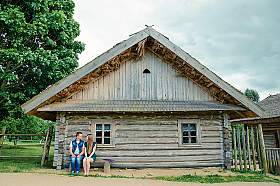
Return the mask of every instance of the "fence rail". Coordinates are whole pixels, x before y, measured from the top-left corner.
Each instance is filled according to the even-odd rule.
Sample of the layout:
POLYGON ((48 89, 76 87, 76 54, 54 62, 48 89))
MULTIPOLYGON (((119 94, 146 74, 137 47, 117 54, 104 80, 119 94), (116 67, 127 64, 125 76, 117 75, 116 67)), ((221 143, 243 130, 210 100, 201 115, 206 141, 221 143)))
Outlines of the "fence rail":
MULTIPOLYGON (((0 147, 3 147, 8 146, 6 147, 11 146, 44 146, 44 144, 39 144, 41 145, 0 145, 0 147)), ((55 146, 53 145, 47 145, 50 146, 55 146)), ((1 156, 0 155, 0 157, 1 157, 1 156)))
MULTIPOLYGON (((0 136, 45 136, 48 134, 0 134, 0 136)), ((53 133, 51 136, 55 136, 53 133)))
MULTIPOLYGON (((18 157, 23 158, 21 157, 28 158, 40 157, 40 158, 43 156, 0 156, 0 157, 7 158, 14 157, 18 157)), ((45 156, 48 157, 54 157, 54 155, 48 155, 50 156, 45 156)))
POLYGON ((10 157, 19 157, 17 158, 24 157, 41 157, 41 165, 45 165, 47 163, 48 159, 48 157, 53 157, 53 155, 49 155, 50 146, 54 146, 55 145, 51 145, 52 136, 56 136, 53 133, 53 127, 49 127, 47 133, 45 134, 5 134, 6 128, 6 126, 3 126, 2 131, 0 134, 0 158, 10 157), (2 148, 2 147, 6 147, 4 146, 44 146, 43 151, 43 152, 42 156, 1 156, 2 148), (4 136, 45 136, 45 143, 41 145, 3 145, 4 137, 4 136))

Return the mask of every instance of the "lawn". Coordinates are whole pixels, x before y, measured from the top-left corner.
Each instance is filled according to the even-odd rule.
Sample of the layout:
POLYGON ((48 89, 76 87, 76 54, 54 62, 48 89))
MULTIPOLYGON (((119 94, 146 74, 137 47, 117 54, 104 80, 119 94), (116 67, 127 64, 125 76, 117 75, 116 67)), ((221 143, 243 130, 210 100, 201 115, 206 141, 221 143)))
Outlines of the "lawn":
MULTIPOLYGON (((52 166, 53 158, 48 158, 48 162, 46 166, 41 167, 41 157, 33 157, 29 158, 23 157, 1 157, 0 160, 0 172, 31 172, 38 169, 45 168, 53 168, 52 166)), ((9 142, 8 140, 5 140, 3 144, 4 145, 12 145, 10 146, 3 146, 1 156, 42 156, 43 152, 44 142, 40 144, 40 140, 22 140, 18 141, 17 146, 14 146, 13 142, 9 142), (41 145, 42 146, 19 146, 21 145, 41 145)), ((52 145, 50 149, 49 155, 53 155, 54 151, 54 147, 52 145)), ((52 144, 53 145, 54 141, 52 144)))
MULTIPOLYGON (((22 140, 18 141, 17 146, 14 146, 14 143, 9 141, 5 140, 3 144, 4 145, 12 145, 10 146, 3 146, 1 156, 42 156, 43 152, 44 143, 43 140, 41 144, 39 140, 22 140), (42 146, 19 146, 21 145, 40 145, 42 146)), ((52 146, 50 148, 49 155, 53 155, 54 151, 54 147, 52 146)), ((53 146, 54 142, 52 142, 52 144, 53 146)))

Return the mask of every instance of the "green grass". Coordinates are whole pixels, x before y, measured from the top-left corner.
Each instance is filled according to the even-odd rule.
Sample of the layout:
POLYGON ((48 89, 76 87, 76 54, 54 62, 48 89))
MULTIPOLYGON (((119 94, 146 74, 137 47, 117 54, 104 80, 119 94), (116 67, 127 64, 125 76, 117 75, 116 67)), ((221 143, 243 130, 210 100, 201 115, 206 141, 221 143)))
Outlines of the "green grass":
MULTIPOLYGON (((46 166, 42 167, 41 164, 41 158, 35 157, 30 158, 18 157, 10 157, 12 158, 1 157, 0 160, 0 172, 33 172, 36 170, 43 168, 53 168, 52 166, 53 158, 48 158, 48 162, 46 166)), ((13 145, 11 146, 3 146, 1 155, 4 156, 42 156, 43 150, 43 146, 14 146, 13 142, 5 141, 4 140, 4 145, 13 145)), ((19 145, 38 145, 40 144, 39 140, 21 140, 16 144, 19 145)), ((51 145, 49 155, 53 155, 54 149, 53 145, 52 147, 51 145)), ((42 142, 42 145, 44 145, 44 142, 42 142)))
POLYGON ((47 168, 48 169, 53 169, 54 167, 52 166, 53 158, 48 158, 48 162, 47 165, 43 166, 41 166, 41 158, 0 158, 0 173, 9 173, 13 172, 18 173, 29 172, 33 172, 36 170, 47 168))
MULTIPOLYGON (((11 146, 3 146, 1 156, 42 156, 43 152, 43 146, 14 146, 13 142, 8 142, 6 141, 2 144, 5 145, 13 145, 11 146)), ((40 145, 40 142, 37 140, 21 140, 16 144, 19 145, 40 145)), ((54 147, 52 146, 50 148, 50 150, 49 155, 53 155, 54 151, 54 147)), ((44 142, 42 142, 41 145, 44 145, 44 142)), ((52 144, 53 145, 54 142, 52 142, 52 144)))
POLYGON ((166 176, 161 176, 148 178, 144 178, 144 179, 163 180, 167 181, 184 182, 190 182, 209 183, 216 183, 235 182, 269 182, 280 183, 279 179, 271 178, 271 177, 260 174, 256 175, 238 175, 234 176, 230 175, 226 176, 222 175, 215 174, 217 175, 206 175, 204 176, 200 175, 196 175, 186 174, 188 175, 176 176, 170 176, 172 177, 166 176))

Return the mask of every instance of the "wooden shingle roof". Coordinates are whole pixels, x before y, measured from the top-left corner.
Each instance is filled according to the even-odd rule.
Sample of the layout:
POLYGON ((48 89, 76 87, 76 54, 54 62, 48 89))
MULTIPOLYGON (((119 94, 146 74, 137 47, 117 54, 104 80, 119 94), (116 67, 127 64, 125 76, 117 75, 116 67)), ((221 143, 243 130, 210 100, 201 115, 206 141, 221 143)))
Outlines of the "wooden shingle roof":
POLYGON ((191 101, 170 101, 156 100, 158 101, 152 100, 91 100, 93 101, 85 100, 68 100, 67 102, 63 103, 58 102, 50 105, 46 105, 38 109, 38 111, 54 111, 58 112, 67 111, 71 111, 75 112, 80 111, 90 111, 113 112, 131 112, 135 111, 144 112, 152 112, 173 111, 178 111, 182 112, 189 111, 229 111, 233 110, 244 111, 245 109, 241 107, 233 105, 222 104, 218 102, 213 102, 191 101))
POLYGON ((260 124, 277 123, 278 127, 280 128, 280 94, 275 94, 277 95, 271 95, 269 96, 263 100, 257 103, 261 108, 265 110, 265 111, 262 117, 248 118, 243 119, 239 119, 231 121, 232 126, 233 125, 240 124, 260 124))
POLYGON ((277 95, 271 95, 266 98, 263 100, 257 103, 260 107, 264 109, 265 111, 262 117, 263 118, 277 117, 280 116, 280 94, 275 94, 277 95))

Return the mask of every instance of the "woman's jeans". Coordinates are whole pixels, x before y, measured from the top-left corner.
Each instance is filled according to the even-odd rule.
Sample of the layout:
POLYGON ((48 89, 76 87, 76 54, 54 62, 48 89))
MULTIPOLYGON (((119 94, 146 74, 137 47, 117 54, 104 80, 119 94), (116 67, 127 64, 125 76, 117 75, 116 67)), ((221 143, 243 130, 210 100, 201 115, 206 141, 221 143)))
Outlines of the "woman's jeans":
POLYGON ((77 158, 72 158, 72 156, 70 156, 71 162, 71 173, 75 173, 75 166, 76 168, 76 173, 78 174, 80 171, 81 161, 83 160, 84 156, 83 155, 79 158, 75 157, 77 158))

